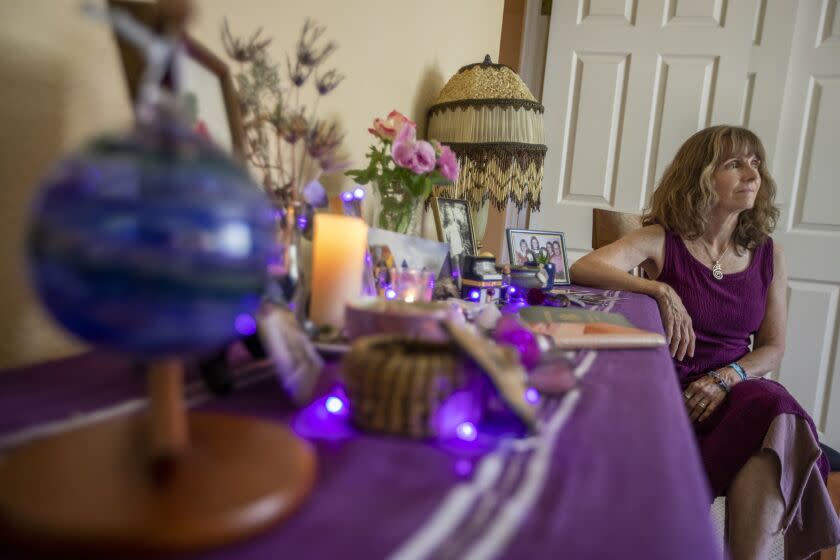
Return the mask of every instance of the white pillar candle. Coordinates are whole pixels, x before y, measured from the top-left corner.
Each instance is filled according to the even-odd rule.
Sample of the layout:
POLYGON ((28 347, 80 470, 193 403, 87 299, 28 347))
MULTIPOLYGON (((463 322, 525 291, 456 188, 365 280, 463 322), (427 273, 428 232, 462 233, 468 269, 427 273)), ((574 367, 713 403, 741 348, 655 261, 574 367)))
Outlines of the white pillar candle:
POLYGON ((344 326, 346 304, 360 295, 365 251, 367 240, 367 226, 361 218, 331 214, 317 213, 314 218, 311 297, 309 317, 318 326, 332 326, 341 330, 344 326))

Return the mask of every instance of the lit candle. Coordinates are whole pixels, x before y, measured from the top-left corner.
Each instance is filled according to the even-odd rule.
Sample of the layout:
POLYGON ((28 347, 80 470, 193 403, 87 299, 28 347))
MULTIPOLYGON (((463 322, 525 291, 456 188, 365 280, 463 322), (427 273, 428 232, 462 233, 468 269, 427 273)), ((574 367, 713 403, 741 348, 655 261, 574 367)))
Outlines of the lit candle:
POLYGON ((313 247, 311 297, 309 317, 318 326, 332 326, 340 330, 344 325, 346 303, 360 296, 365 250, 367 239, 367 225, 360 218, 330 214, 319 213, 315 215, 313 247))

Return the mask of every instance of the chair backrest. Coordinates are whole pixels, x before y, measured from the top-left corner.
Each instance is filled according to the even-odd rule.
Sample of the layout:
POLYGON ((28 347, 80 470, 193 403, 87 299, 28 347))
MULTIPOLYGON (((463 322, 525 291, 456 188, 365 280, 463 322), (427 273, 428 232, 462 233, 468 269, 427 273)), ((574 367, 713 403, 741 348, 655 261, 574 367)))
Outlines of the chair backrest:
MULTIPOLYGON (((593 208, 592 246, 594 250, 609 244, 619 239, 628 233, 642 226, 642 220, 640 215, 597 208, 593 208)), ((640 267, 636 267, 629 272, 635 276, 640 276, 646 279, 647 275, 640 267)))
POLYGON ((641 216, 637 214, 621 212, 597 208, 593 208, 592 245, 593 249, 598 249, 622 237, 631 231, 642 226, 641 216))

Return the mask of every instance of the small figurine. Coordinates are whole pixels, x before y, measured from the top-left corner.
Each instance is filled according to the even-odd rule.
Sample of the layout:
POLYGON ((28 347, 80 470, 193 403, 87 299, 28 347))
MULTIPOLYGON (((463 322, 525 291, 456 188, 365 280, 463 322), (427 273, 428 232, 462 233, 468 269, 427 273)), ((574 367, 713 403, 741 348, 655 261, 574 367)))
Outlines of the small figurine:
POLYGON ((478 302, 498 302, 502 285, 502 275, 496 269, 495 258, 491 256, 465 256, 461 293, 461 299, 478 302))

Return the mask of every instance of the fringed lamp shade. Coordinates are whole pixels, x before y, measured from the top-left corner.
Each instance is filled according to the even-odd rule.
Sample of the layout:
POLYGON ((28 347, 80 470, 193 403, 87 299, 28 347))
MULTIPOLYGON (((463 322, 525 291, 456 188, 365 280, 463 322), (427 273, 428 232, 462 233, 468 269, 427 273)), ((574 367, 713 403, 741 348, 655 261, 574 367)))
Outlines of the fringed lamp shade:
POLYGON ((456 184, 436 188, 438 196, 467 199, 475 210, 488 200, 502 212, 510 199, 520 211, 524 206, 535 211, 539 210, 544 160, 546 149, 544 142, 543 107, 534 97, 519 76, 510 68, 501 64, 493 64, 488 54, 483 62, 464 66, 446 84, 428 113, 427 137, 436 139, 450 146, 457 155, 461 166, 461 173, 456 184))

